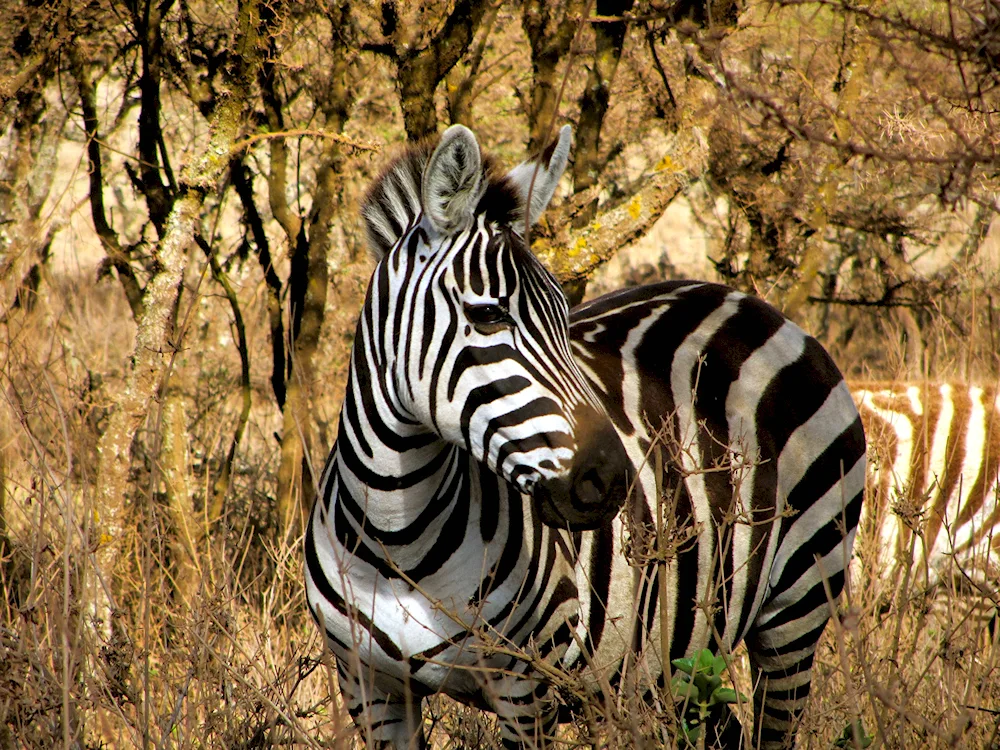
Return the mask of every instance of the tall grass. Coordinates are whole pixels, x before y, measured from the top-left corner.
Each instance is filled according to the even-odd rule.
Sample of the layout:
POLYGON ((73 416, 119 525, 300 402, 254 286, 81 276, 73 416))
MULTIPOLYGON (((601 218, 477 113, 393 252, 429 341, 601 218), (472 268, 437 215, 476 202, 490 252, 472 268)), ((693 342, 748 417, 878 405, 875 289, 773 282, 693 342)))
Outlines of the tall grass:
MULTIPOLYGON (((339 700, 331 662, 305 606, 299 538, 282 538, 274 504, 278 413, 267 397, 267 373, 254 371, 255 399, 247 433, 237 455, 231 489, 220 517, 210 517, 207 500, 240 404, 224 306, 208 307, 178 344, 181 357, 137 440, 128 500, 131 523, 124 539, 105 539, 92 506, 96 446, 131 338, 128 310, 115 288, 76 279, 50 278, 44 305, 6 320, 0 374, 3 386, 0 456, 3 485, 0 512, 0 748, 158 748, 357 747, 357 735, 339 700), (116 604, 110 627, 97 625, 81 596, 81 580, 92 571, 95 549, 117 543, 126 562, 119 580, 107 581, 116 604)), ((948 589, 933 602, 922 599, 904 583, 888 601, 863 583, 843 596, 817 654, 812 696, 799 736, 802 747, 829 748, 858 714, 877 747, 1000 748, 1000 649, 970 612, 966 594, 948 589)), ((608 702, 588 697, 574 675, 566 675, 561 696, 577 706, 576 721, 559 729, 561 742, 615 748, 675 746, 678 710, 668 694, 648 703, 626 689, 611 691, 608 702)), ((433 747, 494 747, 498 734, 493 717, 436 697, 425 713, 433 747)), ((752 693, 742 652, 737 651, 727 678, 745 695, 752 693)), ((252 305, 247 324, 252 341, 262 342, 267 321, 252 305)), ((204 308, 196 295, 186 303, 204 308)))

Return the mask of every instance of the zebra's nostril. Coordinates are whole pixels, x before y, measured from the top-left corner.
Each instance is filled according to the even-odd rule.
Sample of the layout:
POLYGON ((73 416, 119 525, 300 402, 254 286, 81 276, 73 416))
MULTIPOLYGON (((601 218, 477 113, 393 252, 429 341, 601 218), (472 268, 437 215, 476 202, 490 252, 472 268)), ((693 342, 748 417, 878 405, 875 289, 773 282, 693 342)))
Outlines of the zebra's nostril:
POLYGON ((526 475, 521 478, 519 483, 521 492, 531 495, 534 494, 537 483, 537 477, 532 475, 526 475))
POLYGON ((583 505, 593 505, 602 502, 604 499, 606 487, 603 479, 597 469, 593 468, 585 472, 578 481, 574 488, 577 503, 583 505))

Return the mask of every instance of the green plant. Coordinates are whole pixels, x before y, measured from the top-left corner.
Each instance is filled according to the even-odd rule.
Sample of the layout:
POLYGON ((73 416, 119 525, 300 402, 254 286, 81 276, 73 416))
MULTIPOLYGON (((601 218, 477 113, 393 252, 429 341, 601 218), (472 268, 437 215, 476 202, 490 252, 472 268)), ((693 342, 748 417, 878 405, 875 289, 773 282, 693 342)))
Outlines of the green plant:
POLYGON ((672 660, 671 664, 677 670, 670 684, 675 703, 680 704, 680 726, 685 746, 696 747, 703 736, 706 720, 720 711, 726 705, 748 700, 731 688, 723 685, 722 673, 726 668, 726 661, 723 656, 714 654, 708 649, 702 649, 692 657, 672 660))
POLYGON ((844 728, 840 735, 833 743, 833 747, 838 748, 847 748, 863 750, 871 746, 874 740, 874 736, 868 734, 864 727, 863 721, 859 719, 858 721, 847 724, 844 728), (857 733, 855 738, 854 729, 856 728, 857 733))

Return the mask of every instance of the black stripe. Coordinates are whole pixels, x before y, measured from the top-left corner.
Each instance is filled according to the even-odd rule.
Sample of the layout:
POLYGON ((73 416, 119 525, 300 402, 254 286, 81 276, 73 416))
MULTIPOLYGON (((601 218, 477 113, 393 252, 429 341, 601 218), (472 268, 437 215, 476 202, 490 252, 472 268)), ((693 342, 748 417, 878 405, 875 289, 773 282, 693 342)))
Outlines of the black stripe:
POLYGON ((471 420, 475 413, 483 406, 504 397, 521 391, 531 386, 531 382, 521 375, 511 375, 472 389, 469 394, 463 406, 460 422, 462 433, 468 435, 471 420))
POLYGON ((485 290, 485 286, 482 273, 485 262, 482 251, 484 246, 482 235, 477 232, 468 239, 466 246, 459 253, 458 258, 469 261, 469 288, 474 295, 482 296, 485 290))

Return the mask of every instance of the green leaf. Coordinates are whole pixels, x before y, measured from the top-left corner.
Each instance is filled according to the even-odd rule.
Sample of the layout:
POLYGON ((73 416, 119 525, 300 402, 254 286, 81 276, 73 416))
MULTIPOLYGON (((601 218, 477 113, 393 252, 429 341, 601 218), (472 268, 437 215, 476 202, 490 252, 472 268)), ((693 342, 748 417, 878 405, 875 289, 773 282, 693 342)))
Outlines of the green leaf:
POLYGON ((685 740, 692 746, 696 746, 700 737, 702 729, 701 725, 689 726, 686 721, 682 723, 682 730, 685 740))
POLYGON ((713 662, 713 675, 717 676, 722 674, 726 667, 726 659, 720 655, 716 656, 713 662))
POLYGON ((671 661, 672 666, 681 671, 687 674, 693 674, 694 668, 695 660, 691 658, 679 658, 671 661))
POLYGON ((713 692, 709 701, 709 705, 715 705, 737 703, 740 697, 734 689, 727 687, 719 687, 713 692))
POLYGON ((709 649, 703 649, 697 653, 696 668, 700 672, 712 673, 715 656, 709 649))
MULTIPOLYGON (((856 747, 852 731, 852 727, 855 723, 849 723, 834 742, 833 746, 837 748, 843 748, 852 750, 856 747)), ((856 722, 859 746, 863 749, 870 747, 874 740, 874 737, 868 734, 865 729, 862 720, 856 722)))
POLYGON ((675 701, 687 700, 690 701, 697 701, 699 697, 699 693, 695 685, 689 682, 683 681, 672 681, 671 686, 672 692, 675 697, 675 701))

